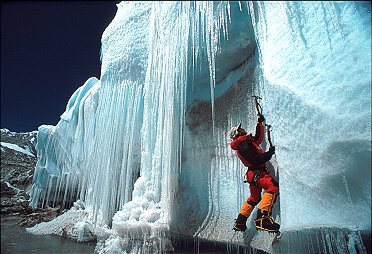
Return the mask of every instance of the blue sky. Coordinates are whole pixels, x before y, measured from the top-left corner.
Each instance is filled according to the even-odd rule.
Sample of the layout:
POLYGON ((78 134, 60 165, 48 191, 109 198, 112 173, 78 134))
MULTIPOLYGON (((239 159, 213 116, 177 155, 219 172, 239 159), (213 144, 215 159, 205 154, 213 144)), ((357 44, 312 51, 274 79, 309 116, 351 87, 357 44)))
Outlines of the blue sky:
POLYGON ((101 36, 105 29, 113 19, 116 13, 118 1, 92 2, 33 2, 1 2, 1 127, 17 132, 37 130, 38 126, 45 124, 57 124, 59 117, 64 111, 69 98, 75 90, 79 87, 91 76, 100 78, 100 58, 101 36))

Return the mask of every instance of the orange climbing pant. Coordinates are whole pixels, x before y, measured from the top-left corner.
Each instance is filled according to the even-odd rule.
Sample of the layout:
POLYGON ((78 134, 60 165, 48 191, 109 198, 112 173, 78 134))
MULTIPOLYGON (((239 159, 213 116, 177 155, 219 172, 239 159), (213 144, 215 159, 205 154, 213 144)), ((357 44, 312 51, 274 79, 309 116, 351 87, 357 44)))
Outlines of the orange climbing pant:
POLYGON ((276 194, 272 194, 267 192, 265 192, 262 197, 262 199, 258 207, 258 209, 260 209, 268 212, 268 215, 271 215, 272 207, 274 203, 276 198, 276 194))
POLYGON ((245 201, 241 208, 240 213, 241 214, 248 218, 250 215, 254 207, 255 206, 253 206, 250 204, 246 202, 245 201))
POLYGON ((270 176, 268 172, 262 172, 260 176, 256 181, 256 183, 253 182, 255 171, 248 171, 246 175, 246 179, 249 184, 250 192, 250 196, 247 200, 243 205, 241 209, 240 213, 248 218, 254 208, 259 202, 260 204, 258 208, 263 210, 269 212, 269 216, 271 213, 272 207, 275 202, 277 196, 279 192, 279 186, 277 182, 270 176), (262 201, 261 196, 262 189, 265 189, 266 191, 262 196, 262 201))

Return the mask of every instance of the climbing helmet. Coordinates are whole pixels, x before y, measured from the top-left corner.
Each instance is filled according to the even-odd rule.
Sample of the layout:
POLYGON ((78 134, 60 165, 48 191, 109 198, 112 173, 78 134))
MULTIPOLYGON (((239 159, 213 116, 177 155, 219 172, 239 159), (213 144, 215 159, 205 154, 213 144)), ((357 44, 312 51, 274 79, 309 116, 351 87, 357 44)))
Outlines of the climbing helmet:
POLYGON ((230 133, 230 139, 233 140, 238 137, 239 133, 239 131, 238 131, 241 127, 241 123, 240 123, 235 127, 231 128, 230 133))

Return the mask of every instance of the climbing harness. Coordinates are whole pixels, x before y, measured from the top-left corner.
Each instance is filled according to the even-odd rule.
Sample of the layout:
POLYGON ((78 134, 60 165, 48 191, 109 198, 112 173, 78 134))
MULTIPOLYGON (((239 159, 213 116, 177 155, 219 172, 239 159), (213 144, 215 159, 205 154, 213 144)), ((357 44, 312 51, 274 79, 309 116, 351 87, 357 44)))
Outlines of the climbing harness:
POLYGON ((255 173, 253 177, 252 182, 250 182, 246 179, 248 179, 247 175, 249 171, 253 171, 252 170, 248 170, 245 175, 245 180, 242 182, 247 183, 251 183, 256 186, 258 185, 257 181, 263 172, 267 172, 267 168, 265 166, 264 168, 258 169, 255 173))
POLYGON ((253 180, 252 178, 252 182, 255 186, 259 186, 258 185, 257 181, 261 175, 264 171, 265 169, 266 171, 266 166, 265 168, 257 170, 255 174, 254 175, 253 180))

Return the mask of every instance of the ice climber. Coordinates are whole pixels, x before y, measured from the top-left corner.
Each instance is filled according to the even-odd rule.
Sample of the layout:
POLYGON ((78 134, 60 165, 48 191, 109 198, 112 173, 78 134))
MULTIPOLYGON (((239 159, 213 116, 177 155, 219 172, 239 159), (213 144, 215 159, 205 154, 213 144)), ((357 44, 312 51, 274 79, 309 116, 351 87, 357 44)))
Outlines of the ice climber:
POLYGON ((264 152, 260 145, 264 137, 264 127, 263 123, 264 119, 263 115, 259 114, 255 135, 247 134, 240 124, 236 127, 233 127, 230 132, 230 137, 232 141, 230 144, 231 148, 236 151, 237 155, 244 165, 248 168, 246 174, 246 180, 249 184, 250 192, 250 196, 242 206, 234 225, 233 229, 237 231, 246 231, 246 222, 255 206, 259 203, 256 220, 255 221, 256 229, 269 231, 270 232, 278 232, 280 227, 271 217, 272 209, 274 203, 279 192, 279 187, 278 182, 273 179, 269 174, 266 167, 266 162, 270 160, 275 151, 275 146, 269 147, 269 151, 264 152), (261 192, 263 188, 265 191, 261 198, 261 192))

